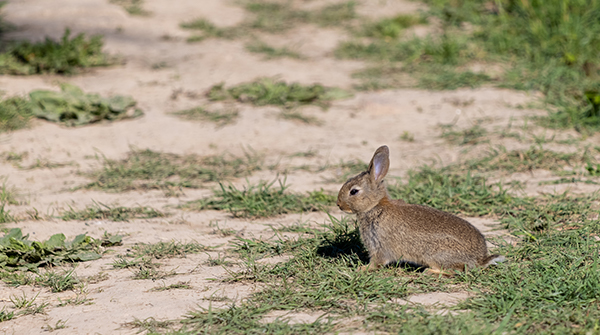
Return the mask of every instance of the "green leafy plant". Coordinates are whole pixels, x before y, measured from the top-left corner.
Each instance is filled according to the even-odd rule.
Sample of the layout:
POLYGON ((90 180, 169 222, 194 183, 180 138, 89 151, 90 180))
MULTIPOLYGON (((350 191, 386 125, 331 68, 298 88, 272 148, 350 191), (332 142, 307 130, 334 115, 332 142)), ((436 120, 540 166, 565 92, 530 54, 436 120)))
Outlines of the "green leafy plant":
POLYGON ((55 265, 59 265, 64 262, 78 262, 94 260, 101 258, 100 246, 109 246, 121 243, 121 236, 117 235, 111 236, 107 235, 100 239, 95 239, 85 234, 78 235, 72 241, 67 241, 64 234, 56 234, 52 236, 46 241, 41 242, 28 240, 28 235, 23 236, 20 228, 13 228, 0 239, 0 269, 5 270, 17 270, 15 269, 35 271, 39 266, 55 265))
POLYGON ((79 87, 65 83, 61 85, 61 92, 42 90, 37 90, 30 92, 31 113, 36 117, 64 124, 68 126, 77 126, 107 120, 111 121, 138 117, 144 115, 140 109, 135 108, 136 103, 132 97, 119 95, 108 98, 104 98, 97 94, 86 94, 79 87))

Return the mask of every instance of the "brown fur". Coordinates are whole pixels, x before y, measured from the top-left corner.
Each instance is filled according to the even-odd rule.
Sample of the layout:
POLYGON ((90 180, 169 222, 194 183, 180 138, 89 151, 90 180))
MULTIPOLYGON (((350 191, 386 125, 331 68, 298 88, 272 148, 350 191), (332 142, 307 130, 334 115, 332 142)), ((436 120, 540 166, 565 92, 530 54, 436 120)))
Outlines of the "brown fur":
POLYGON ((375 152, 367 171, 349 179, 339 191, 337 204, 341 210, 357 214, 361 237, 369 253, 370 260, 369 269, 373 270, 394 262, 405 261, 429 267, 433 273, 441 273, 444 269, 461 271, 478 266, 485 266, 503 260, 500 255, 489 255, 484 237, 475 226, 456 216, 427 206, 408 204, 401 200, 394 200, 390 198, 383 181, 389 167, 389 149, 384 145, 375 152), (357 190, 356 195, 349 194, 353 189, 357 190))

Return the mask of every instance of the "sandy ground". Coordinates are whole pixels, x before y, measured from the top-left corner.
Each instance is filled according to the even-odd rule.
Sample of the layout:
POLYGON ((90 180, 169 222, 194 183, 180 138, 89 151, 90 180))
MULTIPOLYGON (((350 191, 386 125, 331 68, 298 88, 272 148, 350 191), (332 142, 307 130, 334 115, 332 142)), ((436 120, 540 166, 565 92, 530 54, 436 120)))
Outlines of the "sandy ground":
MULTIPOLYGON (((233 237, 223 237, 215 233, 215 223, 247 236, 268 238, 273 235, 270 225, 289 225, 299 221, 326 223, 326 215, 322 213, 283 216, 252 221, 230 218, 226 213, 213 211, 185 212, 173 208, 178 204, 211 194, 209 189, 190 190, 180 197, 166 197, 161 191, 114 193, 69 189, 88 180, 77 173, 99 166, 99 161, 90 157, 98 153, 112 159, 122 158, 133 148, 187 154, 207 155, 225 153, 240 154, 249 148, 264 155, 268 162, 280 161, 283 166, 310 164, 315 166, 352 159, 369 160, 375 148, 386 143, 391 149, 391 175, 401 176, 410 169, 425 164, 448 164, 485 151, 485 146, 475 150, 450 144, 440 137, 439 124, 456 123, 457 127, 469 127, 480 119, 488 130, 496 130, 523 125, 525 117, 545 112, 516 107, 535 100, 537 95, 494 88, 467 89, 445 92, 434 92, 412 89, 357 93, 351 98, 335 102, 328 111, 307 107, 303 111, 322 120, 323 126, 311 126, 277 118, 277 108, 239 105, 241 116, 235 124, 219 128, 211 123, 183 121, 168 113, 207 103, 201 94, 216 83, 236 84, 267 76, 308 84, 316 83, 350 89, 356 82, 350 74, 366 65, 361 62, 336 60, 331 54, 337 43, 347 37, 343 30, 303 26, 281 35, 265 36, 273 45, 293 45, 309 58, 304 60, 277 59, 266 61, 262 56, 245 52, 244 41, 210 39, 193 45, 184 41, 190 33, 179 28, 179 22, 205 16, 220 26, 230 26, 241 22, 247 14, 230 0, 179 0, 176 5, 167 0, 146 0, 143 6, 153 14, 147 17, 130 16, 120 7, 105 0, 10 0, 3 10, 5 20, 16 26, 7 38, 40 40, 45 36, 59 38, 67 26, 75 33, 101 34, 105 36, 105 51, 122 57, 124 65, 96 69, 73 77, 45 76, 0 76, 0 88, 8 95, 24 95, 34 89, 58 89, 57 82, 70 82, 89 92, 132 95, 146 114, 135 120, 75 128, 67 128, 37 120, 30 129, 0 135, 0 152, 28 152, 24 165, 43 159, 74 164, 62 168, 23 170, 6 163, 0 165, 0 175, 7 177, 7 185, 17 187, 21 204, 8 207, 18 216, 34 208, 44 215, 51 215, 68 206, 81 209, 94 201, 125 206, 143 205, 166 210, 173 215, 165 218, 124 222, 64 222, 57 219, 26 220, 8 226, 19 227, 34 239, 41 240, 61 231, 69 238, 85 232, 98 238, 104 231, 125 234, 124 245, 100 260, 79 264, 74 271, 82 278, 104 272, 109 278, 86 288, 92 304, 58 307, 58 298, 65 299, 75 295, 71 291, 55 294, 38 287, 11 288, 0 283, 0 306, 11 306, 10 297, 39 294, 36 302, 49 302, 46 314, 23 316, 0 324, 0 334, 35 334, 44 332, 42 327, 66 320, 67 328, 58 330, 56 334, 131 334, 137 332, 124 323, 151 317, 161 320, 179 318, 197 306, 224 305, 210 300, 210 296, 221 295, 236 300, 242 299, 258 288, 244 284, 226 284, 211 279, 225 277, 226 269, 202 265, 210 257, 215 257, 233 237), (115 256, 137 242, 150 242, 195 240, 207 246, 219 246, 214 252, 169 259, 164 268, 179 274, 159 282, 133 280, 130 270, 113 270, 111 264, 115 256), (192 290, 148 291, 154 286, 188 281, 192 290), (291 153, 317 151, 313 158, 290 158, 291 153), (414 134, 414 142, 401 141, 400 136, 405 130, 414 134), (173 100, 173 92, 182 91, 196 94, 181 94, 173 100), (161 62, 167 67, 152 69, 161 62)), ((411 1, 373 1, 358 1, 358 12, 371 18, 415 11, 422 7, 411 1)), ((290 190, 302 192, 322 188, 336 193, 341 185, 323 182, 331 171, 316 174, 297 171, 287 174, 290 190)), ((563 191, 566 187, 583 192, 591 190, 582 184, 537 186, 537 181, 554 178, 543 171, 514 177, 520 180, 534 180, 527 188, 528 193, 563 191)), ((466 293, 431 293, 407 298, 403 303, 450 304, 466 297, 466 293)), ((509 148, 528 148, 531 144, 507 138, 493 141, 509 148)), ((474 218, 473 223, 488 234, 499 234, 490 228, 494 221, 474 218)), ((276 171, 266 170, 249 177, 250 181, 276 179, 276 171)), ((286 316, 298 322, 312 321, 320 315, 291 314, 286 316)), ((555 135, 566 138, 577 134, 565 132, 555 135)), ((235 184, 242 185, 247 182, 241 178, 235 184)))

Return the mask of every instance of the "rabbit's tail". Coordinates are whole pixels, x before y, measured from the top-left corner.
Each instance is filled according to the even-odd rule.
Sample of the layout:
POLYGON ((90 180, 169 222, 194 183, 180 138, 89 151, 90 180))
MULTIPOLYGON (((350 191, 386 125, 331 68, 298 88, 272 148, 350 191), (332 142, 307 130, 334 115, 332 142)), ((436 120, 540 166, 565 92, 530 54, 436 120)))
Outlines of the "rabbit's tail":
POLYGON ((490 265, 495 265, 501 262, 505 261, 505 257, 497 254, 493 254, 485 258, 482 262, 482 266, 485 267, 489 266, 490 265))

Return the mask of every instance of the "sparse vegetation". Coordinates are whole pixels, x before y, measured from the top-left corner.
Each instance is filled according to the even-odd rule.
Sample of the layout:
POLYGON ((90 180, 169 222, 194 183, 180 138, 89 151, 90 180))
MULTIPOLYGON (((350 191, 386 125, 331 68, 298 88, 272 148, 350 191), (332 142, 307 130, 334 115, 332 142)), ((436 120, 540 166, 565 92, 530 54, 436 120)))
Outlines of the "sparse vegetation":
POLYGON ((53 271, 48 271, 36 277, 35 281, 38 285, 50 288, 53 293, 60 292, 73 289, 75 285, 79 283, 79 280, 74 273, 74 269, 69 271, 65 271, 61 274, 53 271))
POLYGON ((209 121, 215 123, 218 127, 222 127, 233 123, 237 120, 239 116, 239 112, 237 109, 233 108, 210 111, 203 107, 198 107, 190 109, 184 110, 172 113, 174 115, 186 120, 201 121, 209 121))
POLYGON ((234 38, 241 33, 241 30, 235 27, 229 28, 219 28, 209 21, 200 17, 199 19, 194 20, 180 24, 180 27, 186 29, 195 31, 199 31, 202 33, 199 35, 193 35, 186 40, 189 42, 198 42, 203 40, 207 38, 221 38, 230 39, 234 38))
POLYGON ((408 142, 414 142, 414 134, 408 131, 404 131, 400 136, 399 138, 401 141, 408 142))
POLYGON ((282 214, 321 210, 335 203, 335 197, 325 193, 323 190, 311 192, 307 195, 294 194, 286 191, 285 182, 280 181, 278 189, 272 187, 275 182, 267 183, 262 182, 257 185, 249 185, 241 191, 232 185, 226 186, 220 183, 220 188, 216 190, 214 196, 210 198, 189 202, 183 207, 195 210, 213 209, 218 210, 226 210, 235 217, 247 217, 251 218, 266 217, 282 214))
POLYGON ((156 259, 179 257, 185 257, 186 254, 203 252, 208 250, 207 247, 195 242, 182 243, 182 242, 171 241, 169 242, 160 242, 152 244, 137 244, 132 247, 133 252, 129 255, 136 258, 149 257, 156 259))
POLYGON ((464 130, 458 131, 452 130, 452 126, 443 127, 443 132, 441 136, 449 142, 453 144, 464 145, 473 145, 482 143, 489 142, 486 136, 488 133, 486 129, 482 127, 478 124, 476 124, 470 128, 464 130))
POLYGON ((148 149, 144 150, 134 150, 129 153, 127 158, 120 160, 103 159, 103 168, 85 174, 95 181, 81 187, 121 192, 131 190, 164 189, 197 188, 208 182, 214 182, 230 178, 247 176, 256 170, 260 170, 262 163, 261 157, 253 153, 248 153, 243 157, 238 157, 227 155, 201 157, 196 155, 187 155, 183 156, 174 154, 157 152, 148 149))
POLYGON ((118 5, 122 7, 131 15, 143 16, 147 16, 151 14, 151 13, 144 9, 143 6, 143 0, 110 0, 110 4, 111 3, 118 5))
POLYGON ((320 126, 323 125, 323 121, 322 121, 316 117, 306 115, 297 110, 283 110, 279 115, 280 118, 285 120, 296 121, 308 125, 320 126))
POLYGON ((167 285, 163 283, 161 286, 154 287, 149 291, 157 291, 157 292, 170 290, 177 289, 193 289, 193 287, 189 285, 189 282, 186 282, 180 281, 178 282, 173 284, 167 285))
POLYGON ((45 331, 52 332, 56 330, 64 329, 68 327, 65 320, 60 319, 60 320, 57 321, 54 326, 53 326, 49 324, 41 328, 45 331))
POLYGON ((365 24, 362 30, 357 33, 360 36, 372 37, 382 39, 396 39, 400 37, 403 30, 412 26, 420 24, 426 24, 427 20, 423 17, 412 15, 401 14, 391 18, 387 18, 371 23, 365 24))
POLYGON ((97 66, 105 66, 111 64, 112 60, 107 55, 102 52, 103 41, 101 36, 95 36, 88 39, 82 33, 73 38, 70 38, 70 30, 67 28, 60 42, 47 38, 42 42, 33 43, 25 41, 17 42, 8 45, 5 51, 0 54, 0 74, 27 75, 46 73, 71 74, 75 73, 80 69, 97 66))
POLYGON ((265 59, 284 58, 301 59, 305 58, 301 54, 286 47, 279 48, 273 47, 266 43, 262 41, 258 40, 254 40, 245 44, 245 49, 253 53, 259 53, 265 55, 265 59))
POLYGON ((28 100, 20 97, 9 98, 0 100, 0 133, 21 129, 27 127, 32 116, 30 105, 28 100))
POLYGON ((246 10, 255 15, 253 20, 248 23, 242 24, 248 28, 270 33, 280 33, 291 29, 297 25, 309 23, 315 24, 322 26, 342 25, 356 17, 355 8, 355 4, 353 1, 337 4, 327 5, 315 10, 311 11, 302 10, 294 7, 291 3, 287 3, 258 0, 248 2, 245 6, 246 10))
POLYGON ((333 100, 348 98, 351 94, 343 90, 335 88, 330 88, 317 84, 306 86, 296 83, 288 84, 283 81, 275 81, 269 78, 264 78, 256 81, 235 86, 226 89, 223 83, 212 86, 207 95, 210 101, 232 100, 236 100, 243 103, 250 103, 257 106, 274 105, 289 108, 305 105, 316 105, 326 109, 333 100))
POLYGON ((125 325, 133 328, 137 328, 143 331, 147 331, 149 333, 158 333, 164 330, 169 330, 171 326, 176 322, 168 320, 163 321, 159 321, 154 318, 150 317, 143 320, 135 319, 134 321, 126 323, 125 325))
POLYGON ((125 207, 119 206, 115 207, 111 207, 101 203, 94 202, 94 204, 89 206, 82 210, 76 210, 71 207, 59 217, 65 221, 76 220, 82 221, 95 220, 126 221, 136 218, 150 218, 163 217, 166 215, 150 207, 125 207))
POLYGON ((516 150, 508 151, 502 147, 495 149, 491 149, 487 156, 479 159, 475 159, 465 162, 464 166, 470 170, 487 171, 501 171, 509 173, 531 171, 537 169, 542 169, 557 172, 563 171, 566 166, 574 168, 578 166, 584 166, 586 163, 591 164, 591 158, 586 152, 580 153, 560 153, 534 146, 526 150, 516 150))
POLYGON ((600 91, 597 84, 599 55, 597 42, 600 28, 597 18, 599 3, 571 2, 567 5, 559 1, 536 3, 507 1, 492 4, 479 1, 425 1, 430 7, 428 14, 441 21, 442 33, 423 38, 401 39, 391 37, 401 35, 400 25, 394 27, 392 19, 370 26, 365 35, 372 36, 369 42, 354 40, 341 43, 336 50, 336 56, 340 58, 371 60, 376 63, 381 62, 402 63, 402 71, 413 75, 419 82, 419 86, 431 89, 454 89, 460 87, 477 87, 489 81, 499 86, 523 90, 537 90, 545 94, 545 102, 553 106, 548 117, 538 118, 540 124, 555 128, 573 127, 579 131, 585 132, 599 129, 600 91), (469 66, 475 63, 493 65, 503 69, 496 72, 473 72, 469 66), (473 29, 460 29, 468 26, 473 29))

